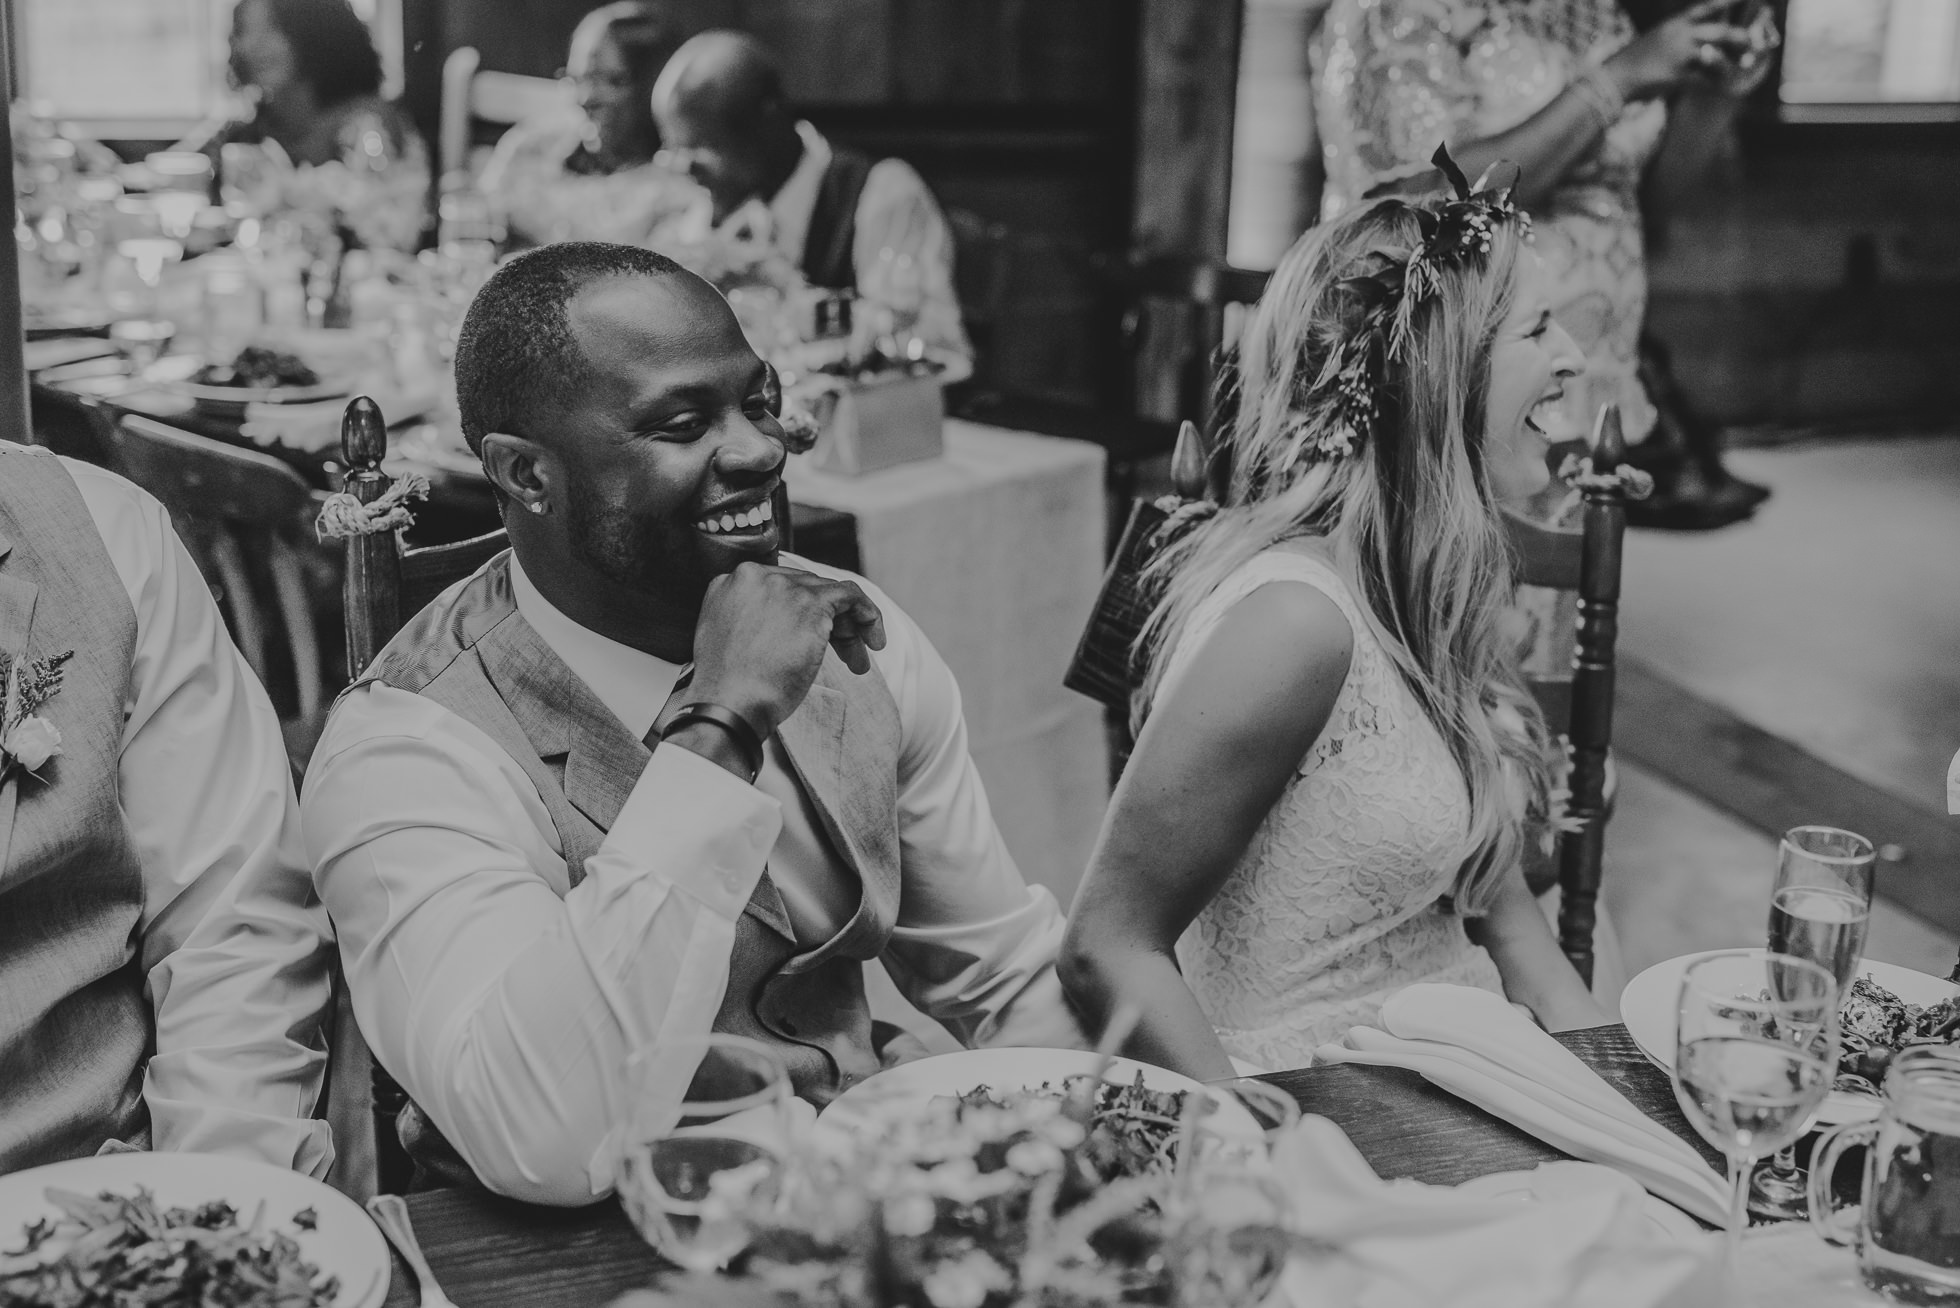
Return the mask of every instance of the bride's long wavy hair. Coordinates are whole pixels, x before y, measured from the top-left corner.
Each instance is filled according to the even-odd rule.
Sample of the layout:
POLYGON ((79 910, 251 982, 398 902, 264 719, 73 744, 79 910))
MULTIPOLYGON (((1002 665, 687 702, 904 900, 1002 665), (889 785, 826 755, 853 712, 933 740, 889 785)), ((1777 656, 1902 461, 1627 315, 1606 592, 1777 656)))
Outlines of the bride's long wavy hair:
POLYGON ((1224 384, 1234 416, 1225 435, 1232 477, 1220 510, 1158 554, 1145 578, 1161 595, 1139 641, 1149 672, 1137 700, 1139 722, 1199 604, 1237 568, 1284 538, 1309 535, 1329 537, 1338 566, 1364 605, 1375 635, 1456 761, 1469 791, 1471 852, 1451 892, 1456 910, 1472 916, 1487 911, 1501 874, 1521 858, 1526 820, 1545 818, 1552 782, 1549 736, 1501 628, 1514 588, 1514 566, 1485 463, 1485 415, 1493 345, 1510 309, 1522 237, 1515 222, 1494 222, 1489 254, 1440 266, 1438 287, 1417 309, 1398 360, 1386 362, 1375 429, 1350 456, 1301 462, 1302 424, 1324 420, 1299 404, 1334 352, 1354 334, 1368 306, 1343 283, 1405 261, 1423 237, 1412 205, 1387 199, 1308 231, 1285 255, 1248 321, 1224 384))

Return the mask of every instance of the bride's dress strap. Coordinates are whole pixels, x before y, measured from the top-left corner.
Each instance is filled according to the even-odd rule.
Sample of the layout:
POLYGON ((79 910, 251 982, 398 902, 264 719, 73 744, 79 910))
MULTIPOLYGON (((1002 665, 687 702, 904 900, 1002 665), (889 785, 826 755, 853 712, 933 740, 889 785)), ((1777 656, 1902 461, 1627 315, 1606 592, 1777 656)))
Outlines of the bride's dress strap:
MULTIPOLYGON (((1306 584, 1328 596, 1341 610, 1355 634, 1357 663, 1360 657, 1359 647, 1368 629, 1354 597, 1336 569, 1327 561, 1277 546, 1253 557, 1222 581, 1196 608, 1173 653, 1157 693, 1161 694, 1176 683, 1232 608, 1259 588, 1273 582, 1291 581, 1306 584)), ((1351 662, 1349 677, 1354 676, 1351 662)))

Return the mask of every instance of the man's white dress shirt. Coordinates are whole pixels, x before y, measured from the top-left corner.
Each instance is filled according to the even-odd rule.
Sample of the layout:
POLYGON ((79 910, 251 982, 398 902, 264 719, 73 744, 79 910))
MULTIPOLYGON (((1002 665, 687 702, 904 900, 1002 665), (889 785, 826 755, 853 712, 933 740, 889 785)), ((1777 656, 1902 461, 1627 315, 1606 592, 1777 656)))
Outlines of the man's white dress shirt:
MULTIPOLYGON (((925 182, 911 165, 895 157, 876 160, 869 172, 854 211, 853 257, 858 293, 866 301, 888 303, 886 280, 900 261, 909 260, 919 299, 918 316, 912 329, 927 345, 971 356, 953 281, 954 245, 945 216, 925 182)), ((821 184, 833 156, 830 142, 805 120, 796 124, 804 150, 794 171, 771 199, 752 198, 729 213, 717 228, 712 222, 712 201, 704 195, 673 230, 683 242, 700 239, 711 230, 740 242, 767 244, 799 268, 821 184)))
MULTIPOLYGON (((335 921, 356 1015, 371 1045, 487 1185, 512 1197, 555 1204, 586 1203, 612 1188, 612 1127, 623 1105, 623 1066, 632 1051, 666 1036, 709 1031, 723 998, 738 920, 766 865, 805 949, 821 944, 858 906, 858 882, 832 855, 775 743, 754 786, 676 744, 658 746, 578 887, 560 895, 567 876, 555 826, 521 766, 477 727, 426 697, 370 683, 338 705, 314 754, 303 793, 304 829, 318 888, 335 921)), ((882 961, 903 995, 970 1044, 1077 1045, 1081 1038, 1052 968, 1065 922, 1051 894, 1026 884, 1001 840, 968 750, 957 685, 920 629, 869 583, 800 559, 785 562, 821 575, 858 580, 883 613, 888 645, 871 656, 896 701, 901 727, 897 796, 903 890, 898 922, 882 961)), ((635 736, 645 735, 670 694, 680 668, 582 628, 544 600, 513 558, 510 571, 518 612, 635 736)))
POLYGON ((64 459, 135 611, 136 635, 119 764, 120 803, 141 862, 144 888, 140 952, 156 1023, 156 1051, 148 1063, 144 1087, 155 1149, 222 1153, 254 1158, 322 1178, 334 1157, 327 1123, 311 1119, 325 1072, 331 928, 310 884, 287 757, 274 707, 229 637, 210 591, 156 499, 122 478, 92 465, 64 459))

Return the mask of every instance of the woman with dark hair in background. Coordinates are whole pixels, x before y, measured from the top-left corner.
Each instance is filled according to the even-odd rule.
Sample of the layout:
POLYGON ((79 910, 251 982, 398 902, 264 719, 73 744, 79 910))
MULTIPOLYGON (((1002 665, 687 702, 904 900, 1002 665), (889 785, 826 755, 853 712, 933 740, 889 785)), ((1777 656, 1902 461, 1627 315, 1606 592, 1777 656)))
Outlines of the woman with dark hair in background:
POLYGON ((645 245, 656 230, 689 207, 699 190, 685 175, 653 162, 661 140, 650 108, 653 83, 680 42, 679 28, 658 6, 639 0, 619 0, 588 13, 572 35, 565 76, 575 92, 576 106, 517 125, 503 136, 483 175, 480 187, 504 216, 514 244, 541 244, 574 239, 645 245))
POLYGON ((1312 48, 1317 113, 1327 174, 1323 218, 1429 170, 1429 155, 1443 141, 1471 175, 1496 158, 1514 160, 1523 169, 1518 198, 1537 222, 1537 246, 1554 289, 1554 309, 1587 353, 1587 377, 1571 394, 1560 437, 1582 437, 1601 403, 1618 402, 1630 442, 1655 441, 1631 459, 1656 474, 1656 494, 1630 510, 1629 519, 1643 525, 1703 530, 1746 518, 1768 493, 1726 473, 1707 427, 1684 429, 1663 361, 1641 339, 1647 298, 1641 193, 1676 184, 1713 156, 1741 99, 1763 79, 1775 33, 1758 0, 1625 4, 1620 0, 1332 0, 1312 48), (1640 33, 1628 12, 1637 7, 1650 26, 1640 33))
MULTIPOLYGON (((421 236, 429 173, 427 150, 405 113, 382 95, 382 64, 370 31, 346 0, 240 0, 233 12, 229 64, 232 80, 251 102, 251 115, 225 124, 204 142, 186 143, 210 154, 223 182, 226 145, 260 145, 275 159, 303 169, 327 169, 317 176, 322 203, 335 202, 362 245, 412 250, 421 236), (346 178, 329 165, 338 165, 354 175, 346 178)), ((306 204, 304 186, 297 197, 289 192, 287 202, 306 204)))

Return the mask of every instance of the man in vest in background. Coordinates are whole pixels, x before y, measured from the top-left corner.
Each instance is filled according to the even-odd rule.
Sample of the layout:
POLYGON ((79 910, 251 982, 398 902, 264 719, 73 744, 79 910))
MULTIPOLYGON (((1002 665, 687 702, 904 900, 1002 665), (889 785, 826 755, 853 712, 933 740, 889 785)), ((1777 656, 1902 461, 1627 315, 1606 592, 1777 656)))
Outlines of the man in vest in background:
POLYGON ((653 88, 653 108, 667 155, 701 184, 708 196, 671 234, 683 243, 714 232, 775 247, 813 286, 855 290, 868 308, 893 310, 897 332, 913 334, 928 347, 971 354, 952 281, 953 247, 945 216, 917 171, 900 159, 873 160, 854 150, 833 145, 789 107, 779 67, 769 50, 748 34, 717 30, 691 37, 669 60, 653 88))
POLYGON ((512 548, 414 617, 333 709, 303 787, 304 829, 318 889, 335 922, 356 1016, 373 1052, 411 1095, 400 1129, 411 1155, 442 1180, 460 1163, 492 1190, 537 1203, 585 1204, 611 1190, 628 1056, 667 1037, 723 1030, 761 1040, 782 1054, 799 1097, 820 1105, 898 1056, 895 1030, 869 1017, 863 967, 879 960, 905 997, 967 1044, 1075 1045, 1081 1039, 1053 971, 1064 919, 1048 891, 1027 886, 1002 841, 968 750, 956 683, 921 631, 866 581, 779 553, 771 502, 785 458, 772 378, 715 289, 658 254, 617 244, 561 243, 521 254, 492 274, 466 313, 454 358, 462 425, 500 498, 512 548))
POLYGON ((311 1119, 325 1070, 331 934, 304 862, 289 764, 272 704, 228 636, 209 589, 154 498, 110 472, 0 439, 0 676, 12 692, 0 696, 0 1173, 125 1147, 226 1152, 324 1177, 334 1156, 327 1123, 311 1119))

